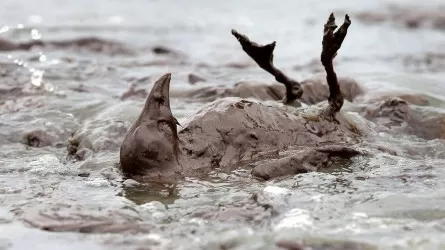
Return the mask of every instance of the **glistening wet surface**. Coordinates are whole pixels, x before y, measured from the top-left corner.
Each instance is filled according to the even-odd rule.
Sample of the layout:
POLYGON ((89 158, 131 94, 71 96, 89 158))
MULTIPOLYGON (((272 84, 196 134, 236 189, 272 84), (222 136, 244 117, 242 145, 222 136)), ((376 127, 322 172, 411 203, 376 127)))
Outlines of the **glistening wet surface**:
MULTIPOLYGON (((287 73, 300 81, 322 70, 319 61, 323 25, 329 13, 334 11, 339 20, 347 11, 353 23, 335 63, 338 75, 352 77, 371 93, 391 92, 418 93, 426 95, 434 112, 424 112, 425 120, 433 113, 444 113, 445 29, 439 24, 445 19, 442 1, 313 1, 186 1, 96 1, 4 0, 0 12, 0 39, 25 43, 33 40, 58 41, 57 46, 33 47, 29 50, 0 51, 0 249, 299 249, 304 245, 319 249, 445 249, 445 142, 441 139, 427 140, 401 133, 376 132, 371 140, 400 154, 380 153, 370 158, 358 157, 321 171, 263 181, 251 178, 250 169, 242 168, 232 171, 216 170, 204 178, 189 178, 176 184, 142 183, 123 179, 117 167, 119 143, 116 139, 140 112, 145 98, 120 99, 132 84, 148 91, 156 79, 166 72, 172 72, 171 91, 177 91, 215 85, 231 86, 240 81, 273 82, 273 78, 257 67, 245 54, 230 33, 232 27, 261 43, 276 41, 275 63, 287 73), (104 149, 83 161, 67 160, 68 139, 78 128, 83 128, 91 146, 104 149), (188 79, 190 72, 207 80, 191 85, 188 79), (401 19, 397 8, 420 14, 401 19), (45 140, 34 140, 35 131, 42 131, 45 140)), ((181 122, 207 104, 172 97, 171 104, 173 113, 181 122)))

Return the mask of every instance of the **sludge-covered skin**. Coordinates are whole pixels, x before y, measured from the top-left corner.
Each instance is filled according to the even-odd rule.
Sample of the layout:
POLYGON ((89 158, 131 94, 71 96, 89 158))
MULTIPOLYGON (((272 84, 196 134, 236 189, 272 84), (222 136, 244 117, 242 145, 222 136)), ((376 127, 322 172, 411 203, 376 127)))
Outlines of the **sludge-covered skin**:
MULTIPOLYGON (((338 119, 342 122, 333 122, 317 114, 295 114, 275 106, 269 106, 259 103, 236 98, 226 98, 213 103, 199 112, 183 125, 185 127, 179 133, 182 152, 180 163, 187 163, 185 170, 221 168, 225 169, 247 164, 263 158, 281 158, 280 152, 287 151, 292 151, 300 157, 303 153, 309 157, 300 160, 299 164, 312 165, 315 170, 318 166, 322 166, 321 162, 311 161, 316 156, 328 160, 334 151, 349 150, 360 153, 347 147, 360 142, 360 134, 346 120, 338 119), (318 151, 320 145, 327 145, 324 151, 318 151), (337 148, 330 148, 331 143, 336 143, 337 148), (305 147, 305 152, 301 151, 298 147, 305 147)), ((274 172, 283 175, 293 174, 300 165, 293 169, 285 167, 284 160, 272 162, 268 168, 260 164, 252 173, 256 176, 266 179, 270 177, 277 177, 268 173, 272 168, 282 164, 282 171, 274 172)))
MULTIPOLYGON (((153 179, 160 179, 174 175, 194 175, 207 172, 214 168, 230 168, 265 158, 277 157, 279 152, 304 146, 308 155, 315 155, 319 158, 328 159, 332 157, 350 157, 361 153, 350 147, 360 141, 359 134, 353 125, 349 124, 338 112, 343 104, 343 99, 333 67, 332 62, 343 41, 350 23, 349 17, 346 15, 344 23, 337 32, 333 14, 331 14, 325 27, 321 60, 326 70, 330 94, 328 98, 329 104, 319 113, 307 117, 297 112, 286 112, 281 108, 236 98, 226 98, 211 103, 189 119, 177 134, 176 128, 177 122, 170 111, 169 94, 171 75, 167 74, 161 77, 154 85, 140 116, 128 131, 120 149, 120 165, 123 172, 129 176, 153 179)), ((286 94, 283 103, 290 104, 304 94, 299 83, 289 78, 272 65, 274 43, 262 46, 250 41, 247 37, 235 31, 231 31, 242 46, 244 51, 257 62, 259 66, 276 77, 286 88, 286 94)), ((295 165, 312 165, 315 171, 320 166, 313 157, 306 158, 292 158, 300 163, 295 165)), ((267 179, 274 176, 268 174, 270 168, 263 165, 251 172, 256 176, 267 179)), ((279 175, 295 174, 295 169, 288 168, 279 175)))
POLYGON ((425 140, 445 139, 445 115, 441 112, 433 107, 423 105, 428 102, 425 98, 421 98, 418 96, 402 95, 383 99, 380 101, 372 103, 364 104, 354 107, 353 110, 360 113, 363 117, 377 124, 382 125, 390 129, 395 134, 401 133, 414 135, 425 140))
MULTIPOLYGON (((359 119, 349 123, 346 112, 334 112, 335 119, 330 115, 308 114, 303 110, 279 105, 268 106, 254 101, 244 100, 240 98, 224 98, 213 102, 186 121, 175 139, 176 122, 166 102, 170 97, 168 91, 160 91, 168 89, 171 76, 167 74, 157 81, 138 120, 125 136, 125 130, 131 126, 125 123, 111 139, 119 143, 123 141, 121 149, 121 165, 123 172, 132 177, 155 179, 172 176, 197 175, 205 174, 215 168, 230 169, 234 167, 250 165, 254 167, 252 175, 265 179, 316 170, 330 165, 334 158, 348 158, 362 153, 357 149, 366 131, 360 131, 358 122, 366 122, 359 119)), ((338 81, 342 94, 347 101, 350 96, 355 105, 346 105, 346 110, 357 112, 368 119, 391 129, 399 128, 404 132, 412 133, 424 138, 445 138, 440 126, 443 115, 439 114, 433 119, 425 119, 414 114, 422 114, 417 105, 427 105, 429 100, 417 95, 397 95, 401 102, 392 101, 394 93, 371 100, 363 100, 363 90, 351 79, 345 86, 339 77, 338 81), (356 105, 356 100, 366 105, 356 105), (431 126, 424 125, 431 120, 431 126)), ((82 140, 85 129, 81 129, 73 141, 80 143, 80 152, 72 151, 80 158, 89 147, 89 143, 82 140)), ((303 93, 300 100, 307 96, 322 96, 316 90, 314 95, 305 87, 307 83, 301 82, 303 93)), ((93 152, 110 149, 107 145, 102 143, 97 147, 92 147, 93 152)), ((274 85, 283 92, 281 97, 273 100, 280 100, 285 94, 286 88, 282 85, 274 85)), ((324 85, 328 92, 324 97, 329 97, 329 88, 325 80, 324 85)), ((309 83, 316 86, 323 81, 319 80, 309 83)), ((118 145, 113 142, 112 151, 118 145)))
MULTIPOLYGON (((306 155, 311 157, 316 155, 324 159, 324 165, 320 161, 320 166, 326 166, 327 161, 332 157, 336 157, 335 152, 340 151, 360 153, 349 146, 360 142, 360 134, 354 126, 343 119, 342 114, 337 114, 336 122, 319 115, 311 113, 304 114, 304 111, 290 107, 295 113, 287 111, 282 107, 273 105, 269 106, 253 101, 244 100, 240 98, 225 98, 209 104, 182 124, 183 128, 178 133, 178 151, 175 151, 175 142, 173 126, 175 122, 172 117, 168 119, 146 119, 144 123, 131 127, 121 147, 121 160, 122 170, 129 175, 142 175, 150 179, 174 175, 198 175, 207 173, 216 168, 228 169, 249 163, 253 161, 265 158, 279 158, 282 151, 291 150, 299 154, 298 147, 304 146, 306 155), (336 148, 330 147, 332 143, 336 143, 336 148), (318 146, 325 145, 322 151, 318 146)), ((266 173, 267 169, 260 167, 252 173, 256 176, 267 179, 271 175, 266 173)), ((280 174, 291 174, 296 170, 288 169, 280 174)), ((305 158, 300 164, 314 163, 305 158)), ((165 75, 161 79, 167 80, 171 75, 165 75)), ((169 117, 168 112, 160 117, 169 117)))

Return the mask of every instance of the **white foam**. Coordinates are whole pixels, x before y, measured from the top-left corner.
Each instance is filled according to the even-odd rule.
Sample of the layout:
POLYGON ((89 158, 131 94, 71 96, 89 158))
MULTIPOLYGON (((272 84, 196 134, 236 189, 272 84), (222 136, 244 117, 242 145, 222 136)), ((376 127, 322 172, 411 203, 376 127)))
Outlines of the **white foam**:
POLYGON ((85 182, 86 185, 93 187, 106 187, 110 186, 110 184, 108 180, 100 178, 93 178, 95 179, 90 179, 86 181, 85 182))
POLYGON ((285 214, 284 214, 283 218, 274 228, 275 232, 276 231, 283 229, 297 228, 304 229, 312 229, 314 225, 313 224, 313 219, 307 210, 298 208, 294 208, 289 211, 285 214))
POLYGON ((69 169, 63 165, 55 155, 50 154, 46 154, 46 155, 39 156, 36 160, 33 160, 27 164, 24 168, 24 170, 37 175, 44 176, 51 174, 67 174, 69 171, 69 169))

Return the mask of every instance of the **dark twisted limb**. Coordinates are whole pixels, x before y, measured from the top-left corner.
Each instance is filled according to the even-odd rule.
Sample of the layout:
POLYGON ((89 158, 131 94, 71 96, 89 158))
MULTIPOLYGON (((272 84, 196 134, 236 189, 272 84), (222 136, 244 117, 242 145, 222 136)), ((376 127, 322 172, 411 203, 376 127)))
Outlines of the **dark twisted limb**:
POLYGON ((350 26, 351 22, 347 13, 345 16, 344 22, 338 30, 334 32, 337 27, 335 23, 335 18, 333 13, 331 13, 326 24, 324 26, 324 33, 323 37, 322 46, 321 61, 325 69, 327 75, 326 77, 329 88, 330 94, 328 100, 329 105, 324 111, 324 115, 329 117, 333 117, 342 107, 344 102, 344 98, 340 90, 339 84, 337 78, 333 65, 333 60, 337 54, 337 52, 340 48, 346 36, 349 25, 350 26))
POLYGON ((283 101, 286 105, 287 104, 291 103, 302 96, 303 92, 300 83, 286 76, 283 72, 276 68, 273 64, 273 53, 276 43, 275 41, 269 44, 263 46, 251 41, 248 37, 240 33, 235 30, 232 30, 232 34, 237 38, 243 49, 259 66, 261 68, 273 75, 277 81, 284 84, 286 88, 286 95, 283 101))

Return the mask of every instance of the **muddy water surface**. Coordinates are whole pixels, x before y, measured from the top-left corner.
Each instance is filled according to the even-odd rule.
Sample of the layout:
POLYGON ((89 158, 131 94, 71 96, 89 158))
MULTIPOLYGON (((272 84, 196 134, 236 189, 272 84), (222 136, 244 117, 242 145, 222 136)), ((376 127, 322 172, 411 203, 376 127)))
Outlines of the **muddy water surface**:
MULTIPOLYGON (((332 10, 340 20, 345 11, 349 13, 353 22, 344 44, 336 59, 337 74, 352 77, 370 91, 402 91, 426 94, 439 112, 444 112, 445 76, 445 30, 440 26, 422 25, 414 29, 399 18, 388 18, 374 23, 359 18, 364 12, 371 16, 389 12, 394 5, 414 11, 437 11, 440 1, 320 1, 227 1, 96 1, 3 0, 0 12, 0 38, 16 42, 27 42, 31 40, 61 41, 60 46, 34 47, 28 51, 0 51, 0 249, 277 249, 281 246, 299 250, 298 244, 309 245, 316 249, 445 249, 445 143, 441 140, 426 141, 413 136, 376 133, 374 140, 397 151, 410 151, 413 157, 397 156, 383 153, 370 159, 366 158, 340 163, 332 169, 264 182, 252 179, 247 168, 232 172, 216 171, 203 179, 190 178, 175 185, 143 184, 123 180, 116 166, 118 161, 116 135, 123 134, 143 106, 143 98, 131 98, 123 101, 119 98, 132 84, 148 90, 156 78, 167 71, 173 73, 171 90, 179 91, 196 87, 188 84, 188 74, 194 73, 208 80, 201 85, 232 85, 241 80, 272 82, 273 78, 256 67, 229 33, 233 27, 262 43, 277 41, 275 63, 299 80, 320 72, 319 59, 323 24, 332 10), (88 131, 92 145, 105 149, 81 163, 67 160, 67 143, 72 133, 88 121, 93 124, 88 131), (102 39, 93 43, 62 43, 69 40, 92 37, 102 39), (33 146, 35 131, 43 131, 47 142, 33 146), (156 54, 160 46, 172 49, 176 53, 156 54)), ((206 104, 172 99, 173 114, 181 121, 206 104)))

